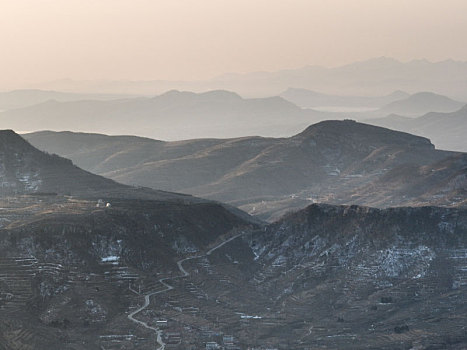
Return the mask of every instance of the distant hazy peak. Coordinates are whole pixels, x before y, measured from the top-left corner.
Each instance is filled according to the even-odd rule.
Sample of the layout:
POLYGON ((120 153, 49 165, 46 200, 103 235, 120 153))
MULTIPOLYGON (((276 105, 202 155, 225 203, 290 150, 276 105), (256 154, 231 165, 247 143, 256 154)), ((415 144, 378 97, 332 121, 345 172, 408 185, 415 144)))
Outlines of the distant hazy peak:
POLYGON ((207 96, 215 98, 225 98, 242 99, 242 97, 236 93, 231 91, 225 90, 211 90, 213 91, 209 91, 199 94, 202 96, 207 96))
POLYGON ((430 111, 437 112, 451 112, 461 107, 463 103, 452 99, 446 96, 431 92, 425 91, 413 94, 405 98, 399 99, 384 106, 381 110, 382 111, 405 115, 410 114, 421 115, 430 111))
POLYGON ((313 90, 306 89, 304 88, 300 88, 290 87, 285 90, 285 91, 281 93, 281 95, 289 93, 303 93, 309 95, 315 95, 320 96, 324 94, 322 94, 313 90))
POLYGON ((20 95, 39 94, 43 94, 56 93, 56 91, 51 90, 33 89, 14 89, 16 90, 11 90, 4 93, 7 94, 15 94, 20 95))
POLYGON ((393 58, 382 56, 380 57, 372 58, 367 60, 359 61, 345 65, 344 65, 339 68, 356 68, 360 67, 367 68, 375 68, 399 65, 402 65, 403 63, 393 58))
MULTIPOLYGON (((280 96, 286 96, 290 94, 296 95, 300 95, 308 97, 312 96, 319 97, 358 97, 363 98, 361 97, 366 97, 370 98, 375 96, 360 96, 338 95, 333 95, 322 93, 317 91, 304 88, 289 87, 280 94, 280 96)), ((410 94, 404 91, 400 90, 396 90, 391 93, 384 96, 377 96, 380 97, 391 97, 401 99, 406 98, 410 96, 410 94)))
POLYGON ((432 98, 439 99, 449 100, 453 101, 453 100, 446 96, 440 95, 433 92, 425 91, 421 92, 419 92, 411 95, 407 98, 409 99, 417 100, 434 99, 432 98))
POLYGON ((182 91, 175 89, 171 89, 173 90, 169 90, 155 97, 162 96, 171 96, 188 95, 195 95, 195 93, 194 92, 186 91, 182 91))
POLYGON ((215 90, 199 93, 192 92, 188 91, 170 90, 154 98, 161 97, 189 97, 193 98, 200 97, 207 97, 215 99, 234 99, 238 100, 243 98, 235 93, 230 91, 224 90, 215 90))
POLYGON ((442 61, 431 61, 425 58, 418 59, 414 59, 409 61, 404 62, 391 57, 381 56, 382 57, 377 57, 355 62, 341 66, 341 67, 362 66, 370 66, 368 67, 375 66, 373 67, 382 66, 386 66, 409 65, 441 65, 445 64, 456 65, 463 65, 467 64, 467 61, 459 61, 451 59, 447 59, 442 61))
POLYGON ((255 101, 267 101, 284 105, 294 108, 301 109, 300 107, 299 107, 295 104, 280 96, 270 96, 272 97, 257 98, 253 98, 248 100, 255 101))
POLYGON ((410 94, 402 90, 396 90, 394 91, 388 95, 386 96, 398 97, 402 98, 406 98, 410 96, 410 94))

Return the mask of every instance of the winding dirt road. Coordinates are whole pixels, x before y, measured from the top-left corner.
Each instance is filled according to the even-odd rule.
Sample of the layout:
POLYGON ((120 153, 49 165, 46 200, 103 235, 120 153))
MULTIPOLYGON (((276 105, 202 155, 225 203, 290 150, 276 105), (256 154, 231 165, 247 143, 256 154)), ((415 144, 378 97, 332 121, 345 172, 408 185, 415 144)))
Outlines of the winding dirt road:
POLYGON ((208 251, 204 254, 190 257, 179 260, 177 263, 178 268, 181 273, 181 275, 173 277, 168 277, 159 279, 159 282, 167 288, 159 291, 154 291, 144 295, 144 305, 132 312, 128 315, 128 319, 137 324, 155 332, 157 335, 157 342, 160 346, 157 350, 165 350, 165 344, 162 339, 162 330, 158 328, 150 326, 145 322, 138 320, 134 316, 146 309, 150 304, 150 300, 152 296, 170 291, 175 288, 165 281, 173 280, 186 277, 191 274, 183 268, 183 263, 187 261, 204 257, 211 255, 214 251, 220 248, 226 244, 243 235, 243 233, 234 236, 216 246, 208 251))

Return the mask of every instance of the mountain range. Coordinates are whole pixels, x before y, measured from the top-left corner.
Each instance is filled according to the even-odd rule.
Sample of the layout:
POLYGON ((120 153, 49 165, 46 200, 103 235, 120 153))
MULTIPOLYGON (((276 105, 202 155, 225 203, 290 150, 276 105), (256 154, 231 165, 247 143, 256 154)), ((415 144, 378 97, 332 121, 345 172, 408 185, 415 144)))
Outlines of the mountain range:
MULTIPOLYGON (((261 349, 300 350, 312 348, 460 350, 466 347, 467 229, 467 212, 465 208, 418 207, 376 208, 314 204, 267 225, 253 220, 244 213, 230 211, 218 203, 168 193, 166 198, 144 198, 134 189, 83 171, 61 158, 40 152, 11 131, 0 133, 2 183, 19 187, 23 191, 3 193, 0 199, 0 349, 51 349, 80 350, 173 348, 179 350, 221 346, 232 349, 257 348, 261 349), (42 184, 37 187, 19 186, 25 174, 35 170, 42 184), (65 181, 74 194, 41 192, 45 190, 58 190, 65 181), (132 198, 118 195, 124 189, 135 192, 132 198), (102 198, 110 206, 101 206, 97 198, 102 198)), ((278 154, 300 165, 304 153, 310 153, 309 161, 299 171, 321 157, 344 170, 353 167, 360 172, 385 166, 423 163, 423 159, 438 160, 439 168, 423 167, 427 176, 439 181, 446 173, 453 159, 465 158, 463 154, 436 151, 427 139, 349 121, 319 123, 290 139, 279 139, 269 152, 262 153, 253 169, 268 160, 268 177, 282 176, 277 162, 263 157, 278 154), (345 129, 346 142, 341 149, 332 148, 345 129), (372 147, 364 161, 355 161, 372 147)), ((85 135, 90 139, 106 140, 103 135, 85 135)), ((310 169, 318 177, 324 170, 310 169)))
POLYGON ((0 111, 21 108, 30 106, 46 102, 52 100, 60 102, 64 102, 84 100, 112 100, 132 97, 131 96, 119 94, 102 94, 80 93, 71 93, 33 89, 27 89, 23 90, 16 90, 4 92, 0 92, 0 111))
POLYGON ((385 96, 368 97, 360 96, 337 96, 321 94, 305 89, 289 89, 280 95, 299 106, 306 108, 314 108, 318 110, 340 113, 362 120, 372 118, 385 117, 390 114, 398 114, 409 117, 417 117, 429 112, 454 112, 466 104, 455 100, 448 97, 430 92, 419 92, 412 94, 408 94, 401 91, 397 91, 385 96))
POLYGON ((382 107, 378 112, 385 115, 392 114, 401 114, 405 116, 420 116, 426 113, 433 112, 453 112, 464 106, 465 104, 461 102, 453 100, 445 96, 440 95, 428 92, 421 92, 409 96, 404 99, 394 101, 382 107))
POLYGON ((373 119, 365 121, 371 124, 412 133, 418 135, 430 138, 439 148, 465 152, 467 151, 467 140, 465 136, 467 133, 467 106, 465 106, 455 112, 445 113, 441 113, 431 112, 417 118, 409 118, 398 115, 392 114, 384 118, 373 119))
POLYGON ((398 90, 384 96, 342 96, 320 93, 312 90, 293 88, 289 88, 279 95, 289 101, 303 108, 330 107, 345 109, 373 108, 375 109, 380 108, 392 102, 408 98, 411 94, 398 90))
POLYGON ((437 62, 431 62, 423 59, 403 62, 387 57, 379 57, 336 67, 307 66, 302 68, 285 70, 274 72, 263 72, 240 74, 227 74, 213 80, 217 88, 233 90, 245 94, 262 93, 266 95, 277 94, 291 87, 320 91, 330 94, 345 95, 360 95, 369 96, 386 95, 398 90, 414 93, 420 91, 431 91, 463 100, 467 100, 465 90, 467 79, 467 62, 448 60, 437 62))
POLYGON ((465 205, 467 154, 437 150, 428 139, 352 121, 326 121, 312 125, 293 137, 279 138, 248 137, 229 139, 204 139, 170 142, 166 142, 142 138, 93 134, 42 132, 23 135, 27 140, 40 149, 72 159, 77 164, 87 170, 113 179, 122 183, 190 194, 229 203, 263 219, 273 220, 291 209, 302 208, 314 202, 341 204, 357 204, 384 207, 407 205, 443 205, 448 206, 465 205))
POLYGON ((0 123, 2 127, 22 131, 51 130, 60 131, 64 130, 100 132, 110 134, 129 134, 164 139, 177 139, 207 137, 233 137, 252 134, 282 136, 296 132, 309 124, 326 118, 331 114, 309 110, 303 110, 280 97, 245 99, 234 93, 226 91, 213 91, 197 94, 189 92, 171 91, 152 98, 134 98, 105 101, 85 100, 67 102, 49 101, 37 105, 0 112, 0 123))
POLYGON ((212 79, 197 81, 81 81, 66 80, 37 84, 34 88, 53 90, 72 91, 76 92, 87 91, 102 93, 133 94, 151 95, 173 89, 200 92, 217 89, 235 91, 243 96, 258 97, 277 95, 290 87, 307 89, 334 95, 380 96, 389 94, 397 90, 402 90, 412 94, 421 91, 431 91, 463 101, 467 101, 466 87, 467 81, 467 62, 448 60, 437 62, 431 62, 423 59, 403 62, 387 57, 379 57, 364 61, 356 62, 337 67, 307 66, 302 68, 283 70, 272 72, 256 72, 240 74, 225 74, 212 79))
MULTIPOLYGON (((17 104, 21 101, 28 106, 0 112, 0 126, 24 132, 46 129, 56 131, 69 130, 77 132, 86 132, 90 131, 116 135, 129 134, 159 139, 174 140, 213 137, 238 137, 248 135, 258 135, 272 137, 284 137, 296 134, 312 123, 328 119, 340 119, 351 118, 379 125, 391 125, 377 122, 373 123, 373 119, 386 117, 392 114, 408 117, 417 117, 429 112, 455 112, 465 104, 444 96, 428 92, 422 92, 411 95, 398 91, 384 97, 360 97, 324 95, 301 89, 289 89, 282 95, 268 98, 246 99, 232 92, 224 91, 211 91, 199 94, 190 92, 170 91, 155 97, 138 97, 110 99, 116 96, 68 94, 50 91, 15 91, 0 95, 0 106, 3 96, 13 97, 5 102, 17 104), (324 103, 313 107, 317 110, 299 107, 291 102, 298 102, 300 106, 307 106, 307 99, 311 105, 324 103), (48 96, 57 98, 57 100, 43 100, 48 96), (44 101, 43 103, 28 105, 34 101, 44 101), (88 100, 84 97, 94 98, 88 100)), ((448 148, 444 140, 457 139, 456 131, 451 128, 442 128, 442 136, 435 133, 419 134, 432 138, 438 148, 448 148)), ((403 131, 414 132, 409 127, 403 131)), ((455 150, 464 150, 456 146, 455 150)))

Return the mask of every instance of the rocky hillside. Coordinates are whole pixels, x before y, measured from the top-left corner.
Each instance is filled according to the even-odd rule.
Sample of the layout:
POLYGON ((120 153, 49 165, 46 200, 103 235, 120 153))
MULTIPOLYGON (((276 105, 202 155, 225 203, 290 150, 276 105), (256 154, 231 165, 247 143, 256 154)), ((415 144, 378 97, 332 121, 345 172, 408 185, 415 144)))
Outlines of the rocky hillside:
POLYGON ((0 349, 100 349, 114 340, 127 339, 140 349, 153 349, 152 335, 127 318, 126 311, 134 310, 143 297, 137 294, 162 287, 158 284, 158 275, 169 275, 178 271, 176 262, 181 257, 203 251, 234 229, 248 226, 247 222, 214 203, 185 204, 171 202, 112 199, 110 208, 96 208, 96 201, 69 199, 58 196, 54 197, 23 196, 15 198, 1 199, 2 210, 0 234, 0 349))
POLYGON ((271 219, 276 218, 292 208, 302 208, 313 202, 323 202, 341 204, 358 204, 382 207, 398 205, 461 205, 463 201, 458 198, 465 189, 465 158, 456 153, 436 150, 428 139, 347 120, 343 121, 327 121, 312 125, 301 133, 289 138, 272 138, 248 137, 233 139, 203 139, 173 142, 164 142, 141 138, 123 137, 110 137, 104 135, 42 132, 24 135, 30 142, 41 149, 67 157, 86 169, 124 183, 186 193, 231 203, 252 214, 271 219), (407 191, 406 181, 414 182, 430 177, 429 186, 421 186, 417 192, 407 191), (443 167, 435 165, 444 160, 443 167))
POLYGON ((104 197, 117 198, 149 199, 156 200, 190 202, 203 202, 203 200, 186 195, 124 185, 98 175, 86 171, 74 165, 71 160, 41 151, 34 147, 20 136, 11 130, 0 130, 0 194, 4 196, 28 194, 39 195, 69 195, 96 198, 104 197))
POLYGON ((50 155, 40 151, 32 146, 17 134, 10 130, 2 130, 0 134, 0 177, 2 185, 1 190, 3 194, 19 193, 51 192, 62 193, 74 193, 77 189, 81 192, 103 190, 122 187, 113 181, 89 173, 80 169, 73 165, 71 161, 60 157, 56 155, 50 155))
POLYGON ((260 229, 233 215, 218 205, 207 203, 192 205, 135 200, 112 200, 111 208, 96 208, 94 201, 69 199, 60 197, 41 198, 25 196, 2 201, 3 214, 0 235, 0 347, 6 349, 100 349, 125 348, 154 349, 157 339, 175 349, 192 349, 205 347, 206 342, 224 343, 228 334, 230 345, 243 349, 251 347, 301 350, 310 348, 460 350, 467 345, 465 333, 467 273, 467 213, 464 209, 430 207, 381 209, 352 206, 313 205, 260 229))
POLYGON ((250 241, 260 267, 251 282, 269 296, 276 312, 288 320, 288 325, 280 328, 263 328, 262 339, 289 339, 289 349, 321 348, 342 349, 463 349, 467 344, 465 329, 467 292, 467 211, 432 207, 414 208, 398 208, 382 210, 355 206, 341 206, 313 205, 270 226, 266 230, 256 233, 250 241))
POLYGON ((162 286, 158 275, 170 276, 178 272, 177 261, 183 257, 204 252, 231 236, 254 225, 246 214, 217 203, 177 194, 129 187, 79 169, 68 160, 41 152, 12 131, 2 131, 0 135, 0 163, 3 191, 0 196, 0 349, 102 349, 120 339, 130 342, 134 348, 154 349, 153 332, 148 333, 137 321, 129 318, 127 313, 136 309, 146 293, 162 286))

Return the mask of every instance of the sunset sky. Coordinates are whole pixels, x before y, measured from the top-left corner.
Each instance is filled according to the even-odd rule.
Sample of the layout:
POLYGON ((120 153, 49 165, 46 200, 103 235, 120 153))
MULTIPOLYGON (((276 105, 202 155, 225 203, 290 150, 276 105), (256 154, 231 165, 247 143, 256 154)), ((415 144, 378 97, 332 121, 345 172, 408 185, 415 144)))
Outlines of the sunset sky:
POLYGON ((422 58, 437 61, 449 58, 467 60, 466 36, 467 32, 467 1, 462 0, 213 0, 0 0, 0 74, 1 78, 0 89, 15 88, 32 83, 67 78, 82 80, 115 79, 149 80, 153 79, 182 80, 207 79, 226 72, 269 71, 313 65, 335 66, 379 56, 393 57, 403 61, 422 58))

